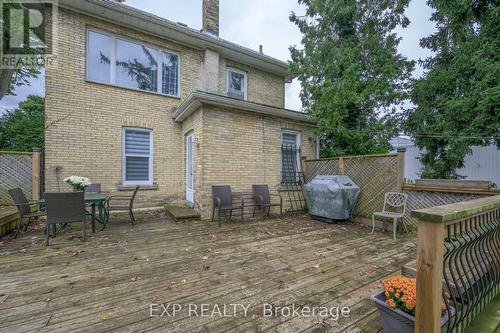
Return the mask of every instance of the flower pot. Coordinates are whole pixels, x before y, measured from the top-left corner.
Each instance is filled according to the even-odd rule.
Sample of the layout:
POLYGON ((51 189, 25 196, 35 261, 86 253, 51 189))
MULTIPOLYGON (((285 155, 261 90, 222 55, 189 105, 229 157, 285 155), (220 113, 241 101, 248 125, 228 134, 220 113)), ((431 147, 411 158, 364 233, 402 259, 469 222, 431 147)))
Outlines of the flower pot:
MULTIPOLYGON (((413 333, 415 325, 415 317, 412 316, 398 309, 391 308, 385 303, 386 299, 384 291, 374 294, 371 298, 375 303, 379 311, 383 325, 384 333, 413 333)), ((448 315, 446 312, 441 318, 441 327, 448 321, 448 315)), ((450 311, 454 314, 454 309, 450 306, 450 311)))

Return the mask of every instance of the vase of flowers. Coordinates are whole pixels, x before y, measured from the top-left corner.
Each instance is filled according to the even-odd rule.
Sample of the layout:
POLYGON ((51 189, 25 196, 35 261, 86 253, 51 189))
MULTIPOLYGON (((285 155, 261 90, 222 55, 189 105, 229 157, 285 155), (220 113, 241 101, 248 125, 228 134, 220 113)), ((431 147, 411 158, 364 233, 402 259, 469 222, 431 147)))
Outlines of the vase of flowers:
POLYGON ((85 177, 75 176, 71 176, 69 177, 64 179, 64 182, 71 186, 72 187, 74 191, 83 191, 86 185, 87 186, 91 184, 91 183, 89 179, 85 177))
MULTIPOLYGON (((415 325, 416 289, 416 279, 399 276, 392 276, 383 281, 384 290, 376 294, 372 295, 372 300, 375 302, 380 314, 384 330, 384 333, 413 333, 415 325)), ((441 327, 448 321, 448 315, 444 300, 442 300, 441 305, 442 312, 441 327)), ((453 316, 454 309, 450 307, 450 310, 453 316)))

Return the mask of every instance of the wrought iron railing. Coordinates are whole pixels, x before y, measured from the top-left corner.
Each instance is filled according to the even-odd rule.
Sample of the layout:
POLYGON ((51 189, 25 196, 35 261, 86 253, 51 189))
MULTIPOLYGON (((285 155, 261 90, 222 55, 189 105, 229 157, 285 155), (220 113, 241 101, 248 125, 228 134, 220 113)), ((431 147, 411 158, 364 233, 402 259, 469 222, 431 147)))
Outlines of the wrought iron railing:
POLYGON ((300 167, 300 158, 301 154, 300 147, 293 145, 281 145, 281 185, 282 189, 286 190, 286 198, 288 201, 288 212, 300 212, 304 210, 305 206, 305 199, 302 190, 304 180, 304 176, 300 167))
POLYGON ((444 288, 446 308, 448 313, 456 312, 450 318, 445 327, 447 332, 459 331, 467 326, 474 317, 483 310, 485 306, 500 290, 500 207, 467 218, 450 222, 446 226, 446 236, 444 244, 445 248, 443 273, 445 284, 444 288))
POLYGON ((500 291, 500 195, 414 211, 411 216, 418 220, 417 276, 417 295, 416 332, 463 332, 477 316, 500 291), (442 325, 442 316, 447 316, 448 320, 442 325), (442 311, 442 302, 444 302, 444 311, 442 311))

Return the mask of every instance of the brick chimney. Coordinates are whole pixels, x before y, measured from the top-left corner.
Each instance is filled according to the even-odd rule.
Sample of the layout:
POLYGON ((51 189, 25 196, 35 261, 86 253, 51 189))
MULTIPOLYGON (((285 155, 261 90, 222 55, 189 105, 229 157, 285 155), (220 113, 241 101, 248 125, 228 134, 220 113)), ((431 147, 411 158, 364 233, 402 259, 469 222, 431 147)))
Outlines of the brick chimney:
POLYGON ((203 23, 202 30, 203 32, 217 36, 219 36, 219 0, 203 0, 202 19, 203 23))

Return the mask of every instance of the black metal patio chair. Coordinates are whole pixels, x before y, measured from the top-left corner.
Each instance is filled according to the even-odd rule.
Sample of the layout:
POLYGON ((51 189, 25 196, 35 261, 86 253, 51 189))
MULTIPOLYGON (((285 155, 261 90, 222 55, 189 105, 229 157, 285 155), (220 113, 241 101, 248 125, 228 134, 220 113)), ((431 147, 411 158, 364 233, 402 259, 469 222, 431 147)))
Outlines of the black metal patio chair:
POLYGON ((229 213, 229 220, 231 220, 233 210, 241 210, 241 223, 244 224, 244 201, 242 197, 238 205, 233 203, 234 196, 229 185, 213 185, 212 188, 213 202, 212 221, 214 221, 215 213, 216 209, 218 212, 218 220, 219 228, 221 225, 221 212, 225 211, 229 213))
POLYGON ((270 194, 268 185, 252 185, 252 191, 254 203, 253 216, 255 216, 255 211, 258 206, 261 210, 261 215, 263 219, 265 210, 267 210, 266 216, 269 216, 271 207, 280 207, 280 216, 283 212, 283 201, 281 195, 277 194, 270 194), (273 197, 279 197, 279 203, 273 203, 271 199, 273 197))
MULTIPOLYGON (((49 246, 50 225, 54 226, 57 224, 64 224, 78 222, 83 222, 83 241, 85 242, 87 238, 86 221, 88 214, 85 209, 85 205, 84 192, 45 192, 44 196, 47 214, 45 245, 49 246)), ((95 216, 92 216, 93 231, 95 228, 95 216)))
POLYGON ((85 185, 84 192, 87 193, 101 193, 101 184, 99 183, 93 183, 86 186, 85 185))
POLYGON ((117 195, 108 197, 105 204, 105 212, 109 221, 109 216, 111 211, 128 211, 132 224, 133 226, 135 222, 135 218, 133 214, 133 205, 137 194, 140 187, 136 186, 135 190, 131 196, 117 195))
POLYGON ((38 206, 38 201, 28 201, 21 188, 15 188, 8 191, 16 206, 18 210, 18 223, 14 238, 17 238, 19 232, 21 228, 23 218, 27 218, 28 220, 26 225, 24 231, 26 231, 32 218, 40 217, 46 215, 46 211, 39 209, 36 211, 32 211, 32 205, 37 204, 38 206))

